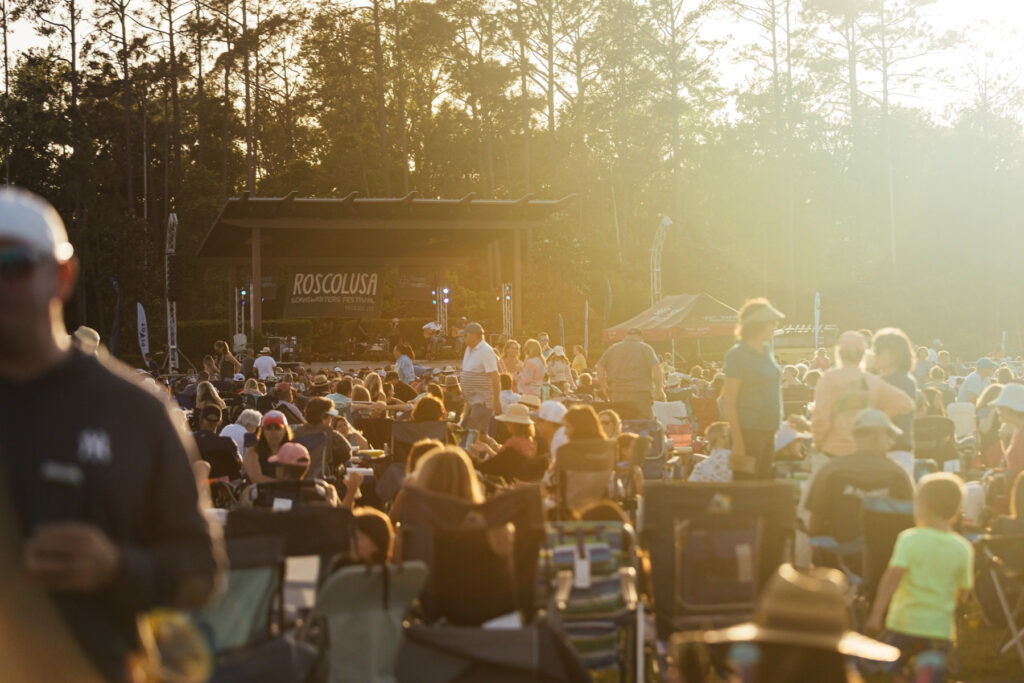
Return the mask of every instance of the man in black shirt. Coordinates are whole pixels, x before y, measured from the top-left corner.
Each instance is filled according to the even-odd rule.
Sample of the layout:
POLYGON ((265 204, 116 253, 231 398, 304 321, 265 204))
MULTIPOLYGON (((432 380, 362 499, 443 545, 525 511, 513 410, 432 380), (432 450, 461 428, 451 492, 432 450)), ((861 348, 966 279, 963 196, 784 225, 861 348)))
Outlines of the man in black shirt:
POLYGON ((886 456, 901 433, 884 412, 876 409, 862 410, 856 417, 852 429, 857 450, 853 454, 834 458, 822 467, 813 477, 805 505, 810 514, 809 531, 810 536, 833 536, 840 544, 861 537, 860 513, 862 498, 877 497, 908 501, 913 500, 914 488, 909 475, 901 466, 886 456))
POLYGON ((222 421, 222 411, 217 405, 207 405, 201 410, 199 418, 199 430, 193 433, 201 458, 209 463, 211 467, 210 478, 215 479, 226 477, 231 480, 240 479, 242 474, 242 460, 235 441, 217 433, 222 421))
POLYGON ((184 608, 200 606, 215 590, 223 551, 201 513, 184 435, 171 419, 166 401, 141 387, 125 367, 110 360, 90 357, 72 347, 63 322, 63 307, 72 295, 78 266, 59 215, 45 200, 18 189, 0 189, 0 504, 6 504, 0 523, 0 547, 0 585, 25 587, 7 592, 0 606, 0 620, 7 625, 0 647, 5 677, 20 680, 92 680, 97 672, 109 681, 126 679, 126 660, 137 647, 136 615, 160 606, 184 608), (57 677, 51 673, 67 661, 80 661, 83 651, 95 673, 79 670, 57 677), (62 628, 51 628, 43 616, 55 610, 62 628), (81 650, 57 647, 69 633, 81 650))

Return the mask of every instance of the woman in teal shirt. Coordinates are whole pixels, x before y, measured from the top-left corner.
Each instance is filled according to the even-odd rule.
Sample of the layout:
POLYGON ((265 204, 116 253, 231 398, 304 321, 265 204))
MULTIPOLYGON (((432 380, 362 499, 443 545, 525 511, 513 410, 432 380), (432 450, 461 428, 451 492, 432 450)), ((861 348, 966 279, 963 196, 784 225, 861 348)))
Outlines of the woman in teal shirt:
POLYGON ((772 459, 774 454, 774 436, 782 419, 781 382, 781 369, 774 359, 771 347, 777 323, 786 318, 766 298, 746 301, 739 313, 736 334, 738 341, 725 356, 724 373, 726 377, 722 400, 724 417, 729 424, 732 438, 732 452, 730 463, 735 479, 773 479, 772 459))

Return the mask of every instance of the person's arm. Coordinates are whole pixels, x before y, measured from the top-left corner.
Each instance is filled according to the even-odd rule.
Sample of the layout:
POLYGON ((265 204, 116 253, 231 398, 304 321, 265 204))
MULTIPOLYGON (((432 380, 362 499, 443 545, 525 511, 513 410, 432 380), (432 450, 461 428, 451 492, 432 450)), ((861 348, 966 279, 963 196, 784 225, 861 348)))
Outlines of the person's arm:
POLYGON ((831 413, 834 399, 833 395, 832 382, 823 376, 815 388, 813 395, 813 409, 811 415, 811 429, 813 444, 820 451, 823 447, 826 438, 831 426, 831 413))
POLYGON ((500 399, 501 388, 500 387, 500 374, 496 371, 488 373, 491 381, 494 406, 494 414, 499 416, 502 412, 502 407, 500 399))
POLYGON ((596 376, 596 383, 602 394, 607 397, 608 395, 608 386, 607 367, 606 360, 608 352, 607 350, 601 357, 595 366, 596 376))
POLYGON ((655 400, 665 401, 666 397, 664 389, 664 374, 660 363, 656 363, 652 367, 651 373, 652 377, 652 381, 654 388, 654 393, 653 395, 655 400))
POLYGON ((273 479, 263 474, 259 462, 259 457, 254 447, 250 447, 246 451, 243 461, 243 467, 247 476, 252 483, 263 483, 273 481, 273 479))
POLYGON ((881 410, 891 417, 905 415, 915 410, 916 405, 913 399, 901 389, 893 385, 886 381, 882 380, 877 382, 878 386, 879 384, 875 407, 881 410))
POLYGON ((730 427, 730 432, 732 447, 732 457, 738 459, 745 457, 745 446, 738 416, 738 399, 742 380, 736 377, 727 377, 724 384, 722 398, 723 417, 730 427))
POLYGON ((875 600, 865 626, 866 633, 876 633, 883 630, 885 616, 892 598, 906 572, 906 568, 889 565, 881 579, 876 594, 875 600))
POLYGON ((351 510, 358 494, 361 485, 363 481, 363 475, 355 471, 349 471, 344 482, 346 489, 345 495, 338 506, 351 510))

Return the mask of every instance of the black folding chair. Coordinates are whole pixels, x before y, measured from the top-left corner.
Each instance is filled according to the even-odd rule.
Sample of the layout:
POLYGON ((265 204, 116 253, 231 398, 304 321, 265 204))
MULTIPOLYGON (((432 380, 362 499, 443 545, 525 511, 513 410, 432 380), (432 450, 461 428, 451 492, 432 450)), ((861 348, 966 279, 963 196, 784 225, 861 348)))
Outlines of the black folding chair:
POLYGON ((653 591, 658 637, 663 640, 675 631, 717 627, 741 622, 751 617, 761 588, 778 566, 792 557, 798 490, 787 482, 696 483, 662 481, 646 484, 642 512, 641 535, 650 551, 653 576, 653 591))
POLYGON ((955 423, 949 418, 937 416, 915 418, 913 425, 913 449, 915 459, 928 460, 934 460, 942 469, 944 462, 952 460, 959 460, 960 456, 955 437, 955 423))

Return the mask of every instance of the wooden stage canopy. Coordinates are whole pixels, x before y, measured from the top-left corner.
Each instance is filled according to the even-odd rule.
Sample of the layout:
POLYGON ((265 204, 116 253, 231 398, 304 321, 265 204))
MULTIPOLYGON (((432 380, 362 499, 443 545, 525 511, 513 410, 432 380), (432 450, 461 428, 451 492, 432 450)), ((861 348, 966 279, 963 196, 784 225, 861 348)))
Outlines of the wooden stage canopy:
MULTIPOLYGON (((247 193, 228 199, 198 250, 199 259, 226 266, 248 266, 252 272, 253 325, 257 331, 262 327, 262 268, 263 264, 365 266, 409 265, 447 268, 486 257, 493 282, 502 283, 503 266, 511 269, 515 326, 521 326, 522 260, 524 233, 528 241, 532 229, 541 226, 551 214, 565 210, 577 195, 570 195, 557 200, 534 199, 531 194, 516 200, 480 199, 471 194, 459 199, 419 198, 414 191, 402 198, 363 198, 354 192, 343 198, 300 198, 294 191, 283 197, 252 197, 247 193)), ((229 267, 230 289, 234 292, 235 267, 229 267)))

